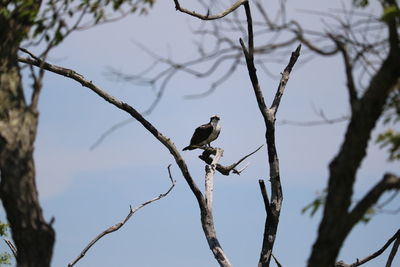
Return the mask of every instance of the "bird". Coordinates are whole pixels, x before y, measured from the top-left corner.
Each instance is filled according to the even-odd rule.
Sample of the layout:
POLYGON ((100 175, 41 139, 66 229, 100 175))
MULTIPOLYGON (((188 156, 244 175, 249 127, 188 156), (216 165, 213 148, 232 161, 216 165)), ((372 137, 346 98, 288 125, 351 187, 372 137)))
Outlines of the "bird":
POLYGON ((190 145, 183 148, 183 151, 188 150, 192 150, 198 148, 200 148, 207 145, 211 148, 210 143, 215 140, 219 136, 221 128, 219 124, 219 120, 220 120, 219 116, 215 115, 210 118, 210 122, 206 124, 200 126, 196 128, 190 142, 190 145))

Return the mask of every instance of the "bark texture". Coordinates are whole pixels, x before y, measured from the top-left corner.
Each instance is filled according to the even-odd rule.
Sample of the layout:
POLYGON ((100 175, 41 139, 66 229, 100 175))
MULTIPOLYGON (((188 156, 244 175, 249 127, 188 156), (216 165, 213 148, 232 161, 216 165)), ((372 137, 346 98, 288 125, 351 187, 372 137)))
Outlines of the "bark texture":
POLYGON ((345 239, 357 221, 352 220, 352 212, 350 209, 352 194, 357 172, 364 157, 365 157, 371 133, 382 113, 387 99, 391 91, 395 89, 400 78, 400 55, 399 40, 395 23, 394 21, 388 21, 390 51, 380 68, 372 78, 368 88, 360 99, 354 101, 352 107, 352 113, 349 124, 347 128, 344 140, 338 153, 329 165, 329 173, 328 192, 323 217, 319 227, 318 236, 313 248, 308 263, 308 267, 334 266, 336 258, 345 239))
POLYGON ((24 267, 45 267, 50 265, 55 235, 51 226, 44 220, 38 198, 35 180, 35 167, 33 158, 34 144, 38 121, 38 114, 36 108, 31 107, 25 100, 21 79, 20 70, 17 61, 17 52, 21 41, 30 28, 32 20, 40 6, 40 1, 32 1, 30 5, 17 6, 22 3, 16 2, 16 8, 7 15, 0 14, 0 169, 1 173, 0 196, 10 224, 13 239, 17 249, 17 267, 24 267), (29 9, 28 15, 22 16, 22 9, 29 9))

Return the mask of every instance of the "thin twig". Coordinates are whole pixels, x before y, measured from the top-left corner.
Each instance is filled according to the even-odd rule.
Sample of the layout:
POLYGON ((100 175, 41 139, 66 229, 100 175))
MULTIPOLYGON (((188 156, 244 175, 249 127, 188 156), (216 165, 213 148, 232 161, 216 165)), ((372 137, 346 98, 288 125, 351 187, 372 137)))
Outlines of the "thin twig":
POLYGON ((282 265, 274 255, 275 254, 272 254, 272 258, 273 258, 278 267, 282 267, 282 265))
POLYGON ((395 243, 393 245, 392 249, 390 253, 385 267, 391 267, 392 265, 393 260, 398 250, 400 243, 400 234, 399 234, 396 239, 395 243))
MULTIPOLYGON (((382 248, 368 256, 361 260, 357 259, 356 262, 355 262, 351 264, 347 264, 342 261, 337 262, 335 265, 335 267, 356 267, 361 265, 377 257, 383 253, 389 246, 392 243, 396 240, 396 242, 398 242, 400 238, 400 228, 383 246, 382 248)), ((385 266, 388 267, 388 265, 385 266)))
POLYGON ((291 72, 294 65, 297 61, 297 60, 300 55, 301 45, 301 43, 291 55, 289 62, 285 69, 283 73, 276 93, 273 102, 271 106, 271 110, 273 111, 274 115, 276 115, 280 102, 288 80, 290 72, 291 72))
POLYGON ((265 210, 267 215, 268 216, 271 212, 270 204, 267 192, 264 180, 260 179, 259 182, 259 184, 260 188, 264 203, 265 210))
POLYGON ((12 252, 15 258, 17 258, 17 250, 15 246, 13 245, 11 241, 5 238, 3 239, 8 246, 12 252))
POLYGON ((91 145, 89 149, 92 150, 93 150, 99 146, 104 140, 104 139, 118 129, 123 127, 123 126, 127 125, 132 122, 133 122, 133 120, 132 118, 128 118, 115 124, 108 129, 107 131, 103 132, 97 140, 91 145))
MULTIPOLYGON (((232 172, 238 175, 242 174, 241 173, 247 166, 239 170, 235 168, 246 159, 260 150, 263 146, 263 144, 256 149, 243 157, 236 162, 230 165, 226 166, 224 166, 220 164, 216 164, 216 170, 220 173, 227 176, 232 172)), ((198 157, 208 164, 211 164, 213 160, 210 156, 214 152, 206 150, 198 157)))
POLYGON ((348 226, 346 227, 353 227, 364 215, 373 205, 377 203, 382 194, 390 190, 400 190, 400 176, 396 176, 395 174, 390 173, 386 173, 383 177, 375 186, 371 188, 369 192, 364 195, 363 197, 354 207, 348 214, 347 218, 348 226))
POLYGON ((139 206, 135 208, 130 207, 130 210, 127 216, 120 222, 108 228, 102 232, 91 241, 82 251, 75 260, 68 264, 68 267, 70 267, 74 266, 77 262, 83 258, 91 247, 104 236, 120 229, 132 216, 132 215, 140 209, 147 205, 160 199, 168 195, 170 192, 174 187, 176 183, 176 182, 172 177, 170 169, 171 165, 171 163, 168 167, 168 172, 171 183, 171 184, 170 188, 166 191, 167 192, 159 195, 159 196, 147 201, 143 203, 139 206))
POLYGON ((353 108, 357 101, 358 101, 357 90, 354 80, 353 71, 353 63, 349 54, 348 49, 344 43, 337 37, 331 34, 329 36, 336 44, 339 50, 342 54, 346 73, 347 85, 349 96, 350 104, 352 108, 353 108))
POLYGON ((209 14, 203 15, 198 13, 194 11, 191 11, 187 9, 181 7, 179 2, 178 0, 174 0, 176 10, 187 14, 200 19, 203 20, 215 20, 224 17, 230 13, 236 10, 239 6, 248 1, 249 0, 239 0, 237 1, 224 11, 219 14, 215 15, 211 15, 209 14))
POLYGON ((333 124, 342 122, 347 121, 349 120, 349 116, 343 116, 341 117, 330 119, 325 118, 321 120, 309 121, 300 121, 286 120, 282 120, 277 122, 277 125, 288 125, 306 127, 317 126, 329 124, 333 124))

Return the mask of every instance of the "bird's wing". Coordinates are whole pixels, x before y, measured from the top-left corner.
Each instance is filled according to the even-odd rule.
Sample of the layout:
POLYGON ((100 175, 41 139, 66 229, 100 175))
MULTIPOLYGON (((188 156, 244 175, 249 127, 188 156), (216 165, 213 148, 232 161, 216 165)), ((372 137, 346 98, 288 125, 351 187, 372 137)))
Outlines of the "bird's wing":
POLYGON ((213 129, 212 125, 208 124, 203 124, 205 125, 202 125, 197 128, 196 129, 191 139, 190 143, 191 147, 193 145, 199 145, 199 144, 207 139, 211 133, 213 129))

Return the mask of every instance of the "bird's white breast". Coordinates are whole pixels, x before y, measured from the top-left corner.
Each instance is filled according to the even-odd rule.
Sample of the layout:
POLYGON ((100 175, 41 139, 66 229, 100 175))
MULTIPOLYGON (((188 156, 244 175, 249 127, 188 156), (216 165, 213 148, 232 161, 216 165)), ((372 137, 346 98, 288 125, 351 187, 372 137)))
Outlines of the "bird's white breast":
POLYGON ((221 126, 217 123, 213 122, 211 123, 213 127, 213 128, 212 132, 208 138, 207 137, 207 142, 205 143, 207 143, 211 142, 217 138, 221 129, 221 126))

